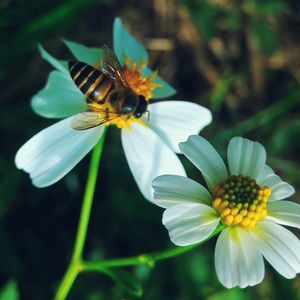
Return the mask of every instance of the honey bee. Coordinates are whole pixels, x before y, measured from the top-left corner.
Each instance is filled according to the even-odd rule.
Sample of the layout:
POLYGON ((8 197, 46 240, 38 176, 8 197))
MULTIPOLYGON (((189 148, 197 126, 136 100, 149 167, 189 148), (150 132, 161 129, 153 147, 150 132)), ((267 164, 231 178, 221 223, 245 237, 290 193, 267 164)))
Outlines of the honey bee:
POLYGON ((120 63, 113 50, 106 45, 103 46, 103 58, 99 70, 85 63, 76 61, 69 61, 68 64, 70 75, 76 85, 87 98, 87 103, 90 109, 85 112, 77 114, 73 120, 71 125, 73 129, 79 130, 83 130, 95 127, 123 116, 139 118, 147 111, 147 102, 144 96, 138 95, 130 88, 123 73, 120 63), (96 104, 104 104, 109 103, 113 110, 108 108, 102 109, 98 108, 96 104))

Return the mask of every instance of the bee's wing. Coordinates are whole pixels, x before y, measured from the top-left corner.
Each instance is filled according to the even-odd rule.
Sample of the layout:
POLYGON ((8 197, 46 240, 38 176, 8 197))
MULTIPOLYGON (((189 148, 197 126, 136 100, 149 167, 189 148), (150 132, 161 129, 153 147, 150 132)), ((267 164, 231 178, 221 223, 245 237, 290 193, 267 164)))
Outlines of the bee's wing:
POLYGON ((78 113, 74 118, 71 123, 71 127, 76 130, 84 130, 96 127, 107 122, 108 122, 121 116, 120 114, 111 113, 101 114, 99 112, 91 111, 85 111, 87 112, 78 113))
POLYGON ((101 71, 105 74, 107 75, 114 80, 118 81, 118 82, 127 87, 129 87, 125 77, 123 74, 122 67, 119 61, 114 52, 109 46, 105 45, 104 44, 102 48, 103 50, 103 57, 101 61, 101 71))
POLYGON ((79 113, 74 117, 74 118, 71 123, 71 127, 74 129, 79 130, 83 130, 95 127, 101 124, 101 119, 102 121, 103 117, 101 114, 94 112, 90 111, 85 112, 79 113))

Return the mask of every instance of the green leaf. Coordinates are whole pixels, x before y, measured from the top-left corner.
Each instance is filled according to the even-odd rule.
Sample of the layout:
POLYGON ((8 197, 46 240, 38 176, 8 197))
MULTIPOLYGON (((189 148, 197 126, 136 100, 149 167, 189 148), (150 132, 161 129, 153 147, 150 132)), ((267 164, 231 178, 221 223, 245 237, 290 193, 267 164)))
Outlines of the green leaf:
MULTIPOLYGON (((152 99, 163 98, 168 97, 174 95, 176 92, 176 90, 164 80, 159 76, 158 75, 154 78, 153 82, 161 84, 161 87, 157 87, 152 93, 153 95, 152 99)), ((144 68, 142 71, 142 75, 146 77, 152 76, 151 75, 155 72, 150 69, 151 68, 145 67, 144 68)))
POLYGON ((49 76, 46 86, 35 95, 33 96, 31 104, 34 111, 38 114, 44 117, 49 118, 62 118, 67 117, 86 110, 87 108, 85 101, 85 97, 83 93, 79 90, 73 82, 69 74, 64 73, 57 71, 52 71, 49 76))
POLYGON ((14 280, 10 280, 10 282, 9 280, 1 291, 0 294, 0 300, 19 300, 19 294, 17 284, 14 280))
POLYGON ((120 18, 116 18, 114 22, 113 29, 113 38, 114 50, 121 64, 123 65, 126 57, 127 57, 134 61, 139 65, 142 62, 148 62, 148 55, 145 47, 135 38, 130 34, 124 26, 120 18))
POLYGON ((41 54, 41 56, 55 68, 60 71, 65 72, 63 73, 68 73, 68 69, 65 67, 64 63, 61 62, 52 56, 43 48, 41 44, 40 45, 39 43, 38 48, 41 54))
POLYGON ((63 39, 63 41, 67 46, 71 52, 76 58, 78 60, 86 63, 92 65, 99 65, 101 60, 102 53, 102 49, 100 48, 90 48, 75 42, 63 39))
POLYGON ((140 298, 143 294, 143 290, 141 284, 129 273, 123 270, 117 269, 103 269, 102 271, 115 281, 118 285, 120 287, 126 292, 131 295, 140 298))

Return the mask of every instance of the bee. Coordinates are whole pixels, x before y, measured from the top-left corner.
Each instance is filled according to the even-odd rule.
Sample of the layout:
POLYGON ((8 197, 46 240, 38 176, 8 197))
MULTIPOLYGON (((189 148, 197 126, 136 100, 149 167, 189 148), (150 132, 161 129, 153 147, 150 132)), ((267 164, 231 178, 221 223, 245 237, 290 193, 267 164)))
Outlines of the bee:
POLYGON ((69 61, 68 64, 70 75, 75 84, 86 97, 89 110, 76 115, 71 124, 72 128, 78 130, 83 130, 95 127, 123 116, 139 118, 147 111, 147 102, 144 96, 138 95, 130 88, 123 73, 121 65, 113 50, 105 44, 103 47, 103 58, 100 65, 100 70, 93 67, 83 62, 75 61, 69 61), (94 104, 104 104, 106 103, 110 104, 103 109, 94 104))

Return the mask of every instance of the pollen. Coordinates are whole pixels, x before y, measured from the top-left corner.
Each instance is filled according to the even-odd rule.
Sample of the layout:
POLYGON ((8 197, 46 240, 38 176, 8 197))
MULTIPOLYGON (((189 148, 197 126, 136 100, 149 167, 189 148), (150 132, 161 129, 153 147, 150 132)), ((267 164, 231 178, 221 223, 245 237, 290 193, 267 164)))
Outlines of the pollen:
POLYGON ((131 60, 127 57, 125 60, 125 65, 123 69, 123 73, 130 87, 137 95, 143 95, 148 102, 152 97, 152 92, 157 88, 162 86, 161 84, 153 82, 153 81, 157 76, 157 71, 154 72, 151 76, 147 77, 142 76, 142 72, 143 68, 147 65, 147 62, 143 61, 141 63, 138 67, 136 62, 131 60))
POLYGON ((246 229, 250 229, 255 227, 256 223, 264 219, 267 215, 267 203, 272 192, 271 188, 265 186, 261 187, 257 184, 255 180, 243 175, 231 175, 227 180, 219 184, 213 189, 214 197, 212 205, 221 217, 223 223, 228 226, 239 226, 246 229))

